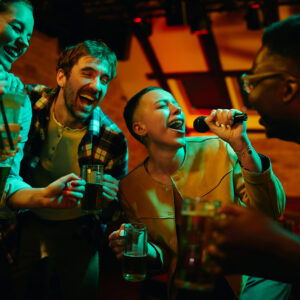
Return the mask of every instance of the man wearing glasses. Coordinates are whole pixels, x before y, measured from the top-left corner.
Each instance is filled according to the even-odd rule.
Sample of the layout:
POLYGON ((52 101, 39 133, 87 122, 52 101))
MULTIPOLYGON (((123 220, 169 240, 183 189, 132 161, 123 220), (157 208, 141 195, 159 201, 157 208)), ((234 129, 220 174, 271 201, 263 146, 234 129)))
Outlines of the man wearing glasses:
MULTIPOLYGON (((260 122, 265 128, 267 136, 300 143, 300 41, 298 37, 300 30, 300 15, 295 15, 283 21, 274 23, 264 30, 261 47, 254 60, 251 75, 243 75, 241 79, 245 91, 248 95, 250 104, 261 115, 260 122)), ((246 208, 232 207, 223 207, 222 212, 232 217, 226 221, 216 225, 215 245, 209 249, 210 254, 220 259, 225 271, 249 274, 292 283, 295 290, 294 299, 300 299, 299 287, 300 269, 300 237, 284 230, 276 223, 259 213, 246 208)), ((256 295, 251 294, 251 289, 246 289, 243 299, 258 299, 256 295)), ((272 299, 265 292, 264 299, 272 299)))
POLYGON ((267 136, 300 143, 299 101, 300 57, 300 42, 297 37, 300 29, 300 14, 289 18, 282 22, 276 23, 265 29, 263 37, 263 45, 256 55, 253 65, 251 75, 243 75, 241 79, 243 84, 243 87, 248 96, 249 101, 252 106, 261 116, 260 123, 265 127, 267 136))

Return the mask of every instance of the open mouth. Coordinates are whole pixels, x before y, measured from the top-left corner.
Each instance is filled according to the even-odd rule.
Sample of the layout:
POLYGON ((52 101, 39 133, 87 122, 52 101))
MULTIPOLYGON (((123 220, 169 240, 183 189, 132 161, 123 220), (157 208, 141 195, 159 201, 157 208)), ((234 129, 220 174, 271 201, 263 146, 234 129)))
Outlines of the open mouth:
POLYGON ((86 105, 92 105, 96 100, 96 98, 88 94, 82 93, 78 95, 80 96, 79 97, 82 103, 86 105))
POLYGON ((22 54, 22 50, 18 50, 17 48, 9 46, 5 46, 4 49, 5 51, 11 58, 16 59, 22 54))
POLYGON ((183 131, 184 124, 183 120, 179 119, 178 120, 174 120, 172 121, 168 124, 168 128, 170 128, 174 130, 181 131, 183 131))

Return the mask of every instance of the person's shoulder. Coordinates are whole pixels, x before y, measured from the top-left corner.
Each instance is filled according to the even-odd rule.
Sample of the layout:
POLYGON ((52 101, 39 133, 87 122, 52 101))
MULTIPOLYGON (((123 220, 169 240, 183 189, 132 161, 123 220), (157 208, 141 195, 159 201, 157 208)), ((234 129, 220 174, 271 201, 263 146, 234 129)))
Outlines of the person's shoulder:
POLYGON ((233 150, 228 143, 216 136, 202 136, 200 137, 195 137, 187 138, 187 152, 190 157, 195 157, 200 154, 202 156, 206 159, 218 160, 229 159, 234 166, 237 162, 237 157, 233 150))
POLYGON ((125 186, 126 186, 131 182, 136 182, 138 178, 139 179, 140 179, 144 177, 144 173, 146 172, 144 166, 144 161, 143 161, 128 173, 120 182, 120 187, 125 186))
POLYGON ((125 135, 124 134, 121 129, 117 126, 117 124, 113 121, 102 111, 100 107, 97 107, 96 110, 98 111, 96 111, 98 115, 102 133, 106 133, 105 132, 108 134, 117 136, 122 140, 126 141, 125 135))
POLYGON ((21 124, 28 123, 30 124, 32 116, 32 107, 30 99, 27 94, 25 97, 25 100, 23 104, 20 109, 20 115, 19 113, 20 122, 21 124))
MULTIPOLYGON (((25 90, 31 101, 31 102, 33 105, 37 102, 42 98, 47 99, 47 100, 54 97, 55 94, 56 96, 57 90, 56 88, 48 88, 47 86, 39 84, 28 84, 26 85, 25 86, 25 90)), ((44 100, 43 103, 45 102, 44 100)))
POLYGON ((206 147, 215 147, 226 146, 226 142, 223 141, 223 140, 216 136, 201 136, 197 137, 187 137, 186 139, 186 143, 191 147, 201 147, 199 148, 206 147))
POLYGON ((109 116, 105 114, 99 106, 98 105, 95 109, 96 118, 98 118, 100 123, 101 127, 104 127, 106 131, 107 130, 119 132, 122 132, 118 126, 117 126, 115 122, 111 120, 109 116))
POLYGON ((38 84, 27 84, 24 86, 26 93, 27 91, 28 96, 30 97, 35 94, 40 95, 42 95, 44 91, 48 89, 48 87, 44 85, 38 84))

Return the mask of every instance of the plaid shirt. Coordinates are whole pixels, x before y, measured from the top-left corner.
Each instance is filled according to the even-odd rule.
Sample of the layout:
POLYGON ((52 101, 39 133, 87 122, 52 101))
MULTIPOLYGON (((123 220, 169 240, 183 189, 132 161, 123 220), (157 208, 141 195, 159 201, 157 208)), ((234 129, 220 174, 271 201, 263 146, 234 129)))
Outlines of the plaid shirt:
MULTIPOLYGON (((124 135, 112 120, 102 112, 99 106, 94 109, 91 117, 89 121, 87 132, 81 141, 78 148, 78 160, 80 167, 84 164, 104 164, 105 173, 109 174, 118 179, 122 178, 127 174, 128 168, 128 152, 127 143, 124 135)), ((22 161, 20 174, 26 182, 30 183, 33 169, 37 166, 40 159, 40 153, 42 148, 42 144, 45 142, 48 129, 48 125, 50 117, 50 108, 59 91, 55 88, 50 89, 41 85, 26 85, 27 92, 31 100, 33 113, 32 121, 27 142, 24 149, 24 157, 22 161)))

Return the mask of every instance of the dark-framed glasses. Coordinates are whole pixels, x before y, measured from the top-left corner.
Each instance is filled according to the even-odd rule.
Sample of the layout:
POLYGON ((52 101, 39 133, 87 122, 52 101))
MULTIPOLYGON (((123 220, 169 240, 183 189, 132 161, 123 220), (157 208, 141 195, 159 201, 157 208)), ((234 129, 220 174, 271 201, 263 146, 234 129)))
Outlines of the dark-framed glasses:
POLYGON ((266 72, 268 73, 252 74, 254 75, 245 73, 243 74, 242 74, 240 78, 242 85, 243 90, 248 94, 249 94, 254 90, 256 86, 264 80, 275 77, 281 77, 288 73, 284 72, 266 72))

